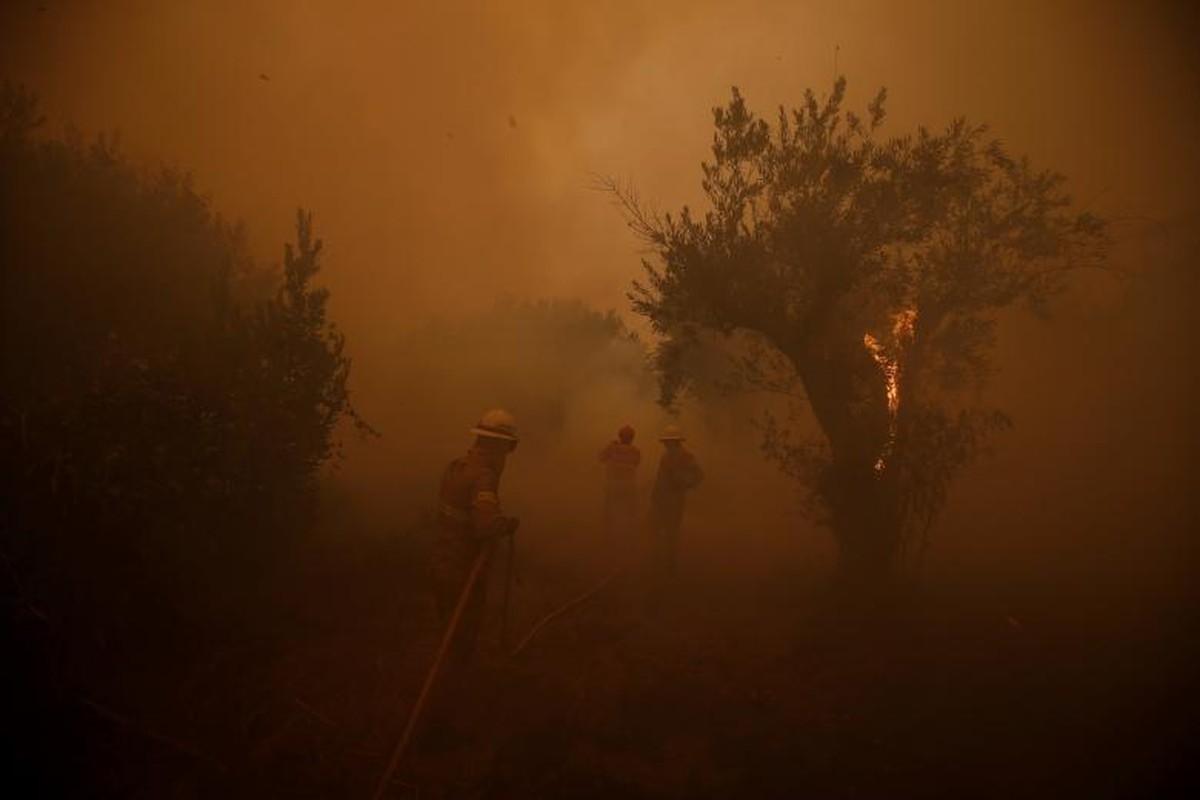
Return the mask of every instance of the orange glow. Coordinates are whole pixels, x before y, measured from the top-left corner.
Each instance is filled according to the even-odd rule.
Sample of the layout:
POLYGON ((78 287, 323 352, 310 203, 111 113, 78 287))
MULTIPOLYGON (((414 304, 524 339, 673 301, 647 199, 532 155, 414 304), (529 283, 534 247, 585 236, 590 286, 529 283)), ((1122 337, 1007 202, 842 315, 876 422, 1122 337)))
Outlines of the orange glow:
POLYGON ((876 473, 882 473, 885 468, 895 440, 900 394, 901 352, 912 335, 916 314, 915 309, 906 309, 893 316, 890 344, 886 345, 870 333, 864 334, 863 341, 868 351, 884 373, 889 422, 888 439, 874 466, 876 473))

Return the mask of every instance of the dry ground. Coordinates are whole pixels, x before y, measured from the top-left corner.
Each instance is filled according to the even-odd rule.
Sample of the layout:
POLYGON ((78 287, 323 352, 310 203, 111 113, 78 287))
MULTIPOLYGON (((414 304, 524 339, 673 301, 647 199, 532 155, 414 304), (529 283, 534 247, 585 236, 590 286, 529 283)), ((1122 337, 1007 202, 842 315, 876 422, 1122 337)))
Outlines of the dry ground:
MULTIPOLYGON (((547 628, 517 659, 505 657, 498 646, 497 589, 478 661, 469 671, 449 674, 438 704, 399 769, 391 796, 428 798, 1027 797, 1187 797, 1193 734, 1191 620, 1183 604, 1098 602, 1104 592, 1048 580, 999 591, 980 575, 934 580, 899 594, 878 614, 862 616, 834 604, 820 565, 711 558, 730 543, 698 534, 668 601, 654 613, 647 612, 637 571, 625 573, 588 602, 547 628)), ((211 640, 124 671, 86 700, 59 695, 32 758, 52 756, 59 783, 44 777, 43 797, 66 785, 94 797, 369 797, 419 688, 439 635, 422 579, 423 537, 325 539, 263 589, 260 613, 211 640)), ((604 550, 575 542, 541 548, 532 532, 517 554, 521 584, 514 589, 511 610, 513 640, 543 614, 607 574, 604 550)), ((492 576, 496 588, 503 577, 502 562, 492 576)))

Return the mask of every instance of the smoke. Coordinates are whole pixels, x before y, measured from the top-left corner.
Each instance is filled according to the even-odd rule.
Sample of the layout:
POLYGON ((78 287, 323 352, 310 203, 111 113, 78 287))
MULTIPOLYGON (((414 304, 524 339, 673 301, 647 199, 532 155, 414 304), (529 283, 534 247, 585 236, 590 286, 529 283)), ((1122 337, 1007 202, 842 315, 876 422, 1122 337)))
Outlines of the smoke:
MULTIPOLYGON (((769 117, 778 103, 795 104, 807 86, 822 92, 839 72, 850 77, 850 105, 860 105, 882 85, 891 92, 888 132, 905 133, 921 122, 939 127, 958 114, 989 123, 1012 150, 1065 173, 1081 205, 1115 218, 1117 238, 1143 237, 1115 254, 1120 266, 1140 271, 1157 260, 1144 231, 1195 219, 1199 83, 1189 31, 1196 28, 1182 5, 1103 2, 926 3, 708 2, 564 4, 536 0, 442 4, 241 2, 8 3, 0 12, 0 72, 39 93, 51 126, 73 121, 87 133, 118 129, 125 147, 143 163, 185 166, 225 214, 247 220, 253 249, 265 260, 277 259, 298 204, 312 209, 326 246, 323 279, 332 291, 331 312, 348 336, 357 406, 386 435, 350 451, 339 478, 378 496, 423 474, 429 487, 478 412, 510 401, 485 385, 458 380, 496 355, 435 360, 415 375, 399 342, 435 317, 454 321, 487 312, 499 298, 573 297, 628 316, 624 294, 639 271, 639 247, 606 197, 590 189, 595 173, 632 181, 645 197, 665 210, 700 201, 698 162, 707 155, 711 111, 736 83, 755 110, 769 117)), ((997 405, 1013 412, 1018 428, 999 443, 997 458, 968 474, 943 526, 947 560, 957 557, 954 543, 986 541, 986 552, 1032 552, 1063 532, 1055 517, 1019 515, 1031 496, 1065 516, 1082 542, 1089 520, 1147 517, 1145 527, 1177 526, 1186 510, 1173 507, 1188 454, 1190 380, 1177 377, 1193 309, 1179 298, 1195 288, 1188 263, 1141 285, 1131 296, 1083 287, 1090 306, 1070 306, 1048 327, 1014 319, 1001 345, 997 405), (1139 509, 1103 510, 1120 496, 1139 509)), ((511 491, 534 507, 548 492, 567 499, 563 513, 592 514, 583 484, 547 489, 541 464, 587 464, 621 421, 650 433, 666 420, 644 387, 596 380, 553 398, 566 409, 550 430, 538 431, 538 412, 524 414, 529 444, 514 460, 511 491)), ((760 460, 753 431, 742 425, 711 434, 700 416, 684 416, 702 460, 713 464, 706 491, 722 531, 796 529, 794 490, 760 460)), ((560 362, 545 353, 528 358, 520 380, 529 397, 554 395, 560 362)))

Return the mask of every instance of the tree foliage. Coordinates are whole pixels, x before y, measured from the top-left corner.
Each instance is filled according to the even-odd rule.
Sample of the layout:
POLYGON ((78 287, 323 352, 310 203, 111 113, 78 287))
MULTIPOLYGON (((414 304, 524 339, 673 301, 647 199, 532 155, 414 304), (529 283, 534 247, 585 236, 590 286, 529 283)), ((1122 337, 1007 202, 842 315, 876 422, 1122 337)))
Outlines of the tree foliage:
POLYGON ((939 133, 921 126, 914 134, 884 138, 885 92, 868 104, 865 117, 844 109, 845 81, 840 78, 823 100, 809 90, 798 108, 780 108, 772 123, 753 114, 736 87, 728 104, 715 109, 712 159, 701 166, 708 211, 659 215, 646 210, 634 193, 610 183, 634 230, 655 254, 631 293, 632 304, 662 338, 656 355, 666 402, 695 385, 697 352, 719 341, 743 352, 737 373, 741 385, 789 393, 815 422, 821 434, 817 442, 795 440, 796 421, 766 420, 764 451, 791 473, 811 479, 847 560, 885 570, 900 546, 932 522, 956 470, 975 456, 990 431, 1005 424, 1003 414, 978 406, 975 398, 988 373, 997 311, 1022 302, 1041 312, 1071 268, 1098 262, 1105 242, 1101 219, 1073 211, 1061 176, 1014 157, 981 126, 957 119, 939 133))
MULTIPOLYGON (((319 467, 334 454, 337 420, 355 416, 345 387, 350 366, 342 337, 326 318, 327 292, 314 286, 321 248, 308 213, 298 213, 296 246, 288 245, 278 276, 258 266, 248 252, 243 231, 215 214, 187 177, 168 170, 150 176, 131 165, 109 138, 87 143, 75 132, 60 138, 40 136, 35 100, 22 90, 7 84, 0 101, 0 245, 3 343, 0 347, 0 453, 3 475, 4 555, 26 602, 49 608, 73 595, 78 608, 117 603, 137 586, 164 593, 233 576, 239 567, 259 563, 308 524, 319 467)), ((91 617, 113 624, 121 615, 96 612, 91 617)))

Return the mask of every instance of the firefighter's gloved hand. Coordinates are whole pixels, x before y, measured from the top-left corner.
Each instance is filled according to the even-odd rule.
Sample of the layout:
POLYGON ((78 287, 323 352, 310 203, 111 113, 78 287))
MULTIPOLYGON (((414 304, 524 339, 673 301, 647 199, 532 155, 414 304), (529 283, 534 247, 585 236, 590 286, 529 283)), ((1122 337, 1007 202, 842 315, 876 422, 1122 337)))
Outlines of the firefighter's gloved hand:
POLYGON ((514 517, 497 517, 485 533, 484 538, 490 541, 497 541, 503 538, 514 535, 519 525, 519 520, 514 517))

